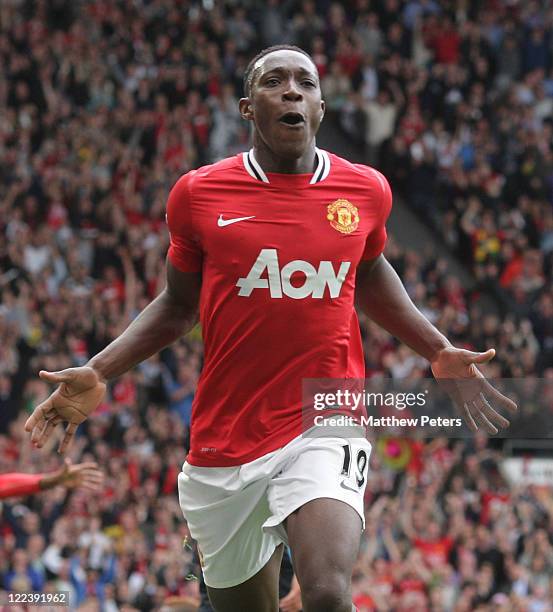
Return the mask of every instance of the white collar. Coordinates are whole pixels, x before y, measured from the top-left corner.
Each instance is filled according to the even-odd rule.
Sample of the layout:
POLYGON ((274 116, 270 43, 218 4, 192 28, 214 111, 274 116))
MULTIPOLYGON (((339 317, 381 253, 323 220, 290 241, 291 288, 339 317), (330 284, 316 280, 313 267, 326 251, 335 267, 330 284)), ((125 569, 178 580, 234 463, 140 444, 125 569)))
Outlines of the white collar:
MULTIPOLYGON (((316 148, 317 165, 309 184, 314 184, 322 181, 327 178, 330 171, 331 164, 329 156, 327 152, 316 148)), ((268 178, 258 162, 255 158, 253 148, 249 151, 242 154, 243 163, 246 170, 251 177, 255 179, 266 183, 270 182, 268 178)))

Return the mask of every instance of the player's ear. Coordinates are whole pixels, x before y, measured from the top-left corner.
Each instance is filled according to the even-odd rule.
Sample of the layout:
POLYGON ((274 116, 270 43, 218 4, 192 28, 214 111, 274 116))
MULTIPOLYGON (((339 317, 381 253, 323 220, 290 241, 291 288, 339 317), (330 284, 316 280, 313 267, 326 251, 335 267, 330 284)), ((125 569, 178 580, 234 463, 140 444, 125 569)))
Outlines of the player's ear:
POLYGON ((324 117, 326 106, 324 101, 322 99, 321 101, 320 118, 319 120, 321 123, 324 117))
POLYGON ((253 109, 252 104, 250 98, 241 98, 239 101, 239 110, 242 118, 249 121, 253 121, 254 116, 253 113, 253 109))

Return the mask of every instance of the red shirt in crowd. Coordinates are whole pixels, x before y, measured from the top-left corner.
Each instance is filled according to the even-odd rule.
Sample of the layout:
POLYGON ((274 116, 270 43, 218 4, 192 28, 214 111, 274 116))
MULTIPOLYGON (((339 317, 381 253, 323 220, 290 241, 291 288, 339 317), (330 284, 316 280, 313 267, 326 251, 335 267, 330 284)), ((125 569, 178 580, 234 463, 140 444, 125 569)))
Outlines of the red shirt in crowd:
POLYGON ((373 599, 369 595, 365 594, 361 594, 353 597, 353 603, 356 607, 359 612, 376 612, 376 606, 373 599))
POLYGON ((439 28, 428 40, 428 46, 434 51, 436 63, 441 64, 454 64, 458 63, 460 56, 460 45, 461 39, 459 33, 451 26, 446 28, 439 28))
POLYGON ((500 505, 505 505, 509 503, 510 497, 509 493, 503 493, 488 491, 481 494, 481 506, 480 521, 482 525, 489 525, 491 511, 493 507, 500 505))
POLYGON ((447 563, 450 551, 453 545, 453 540, 449 537, 445 536, 434 541, 425 540, 416 538, 413 541, 414 546, 423 553, 423 556, 429 565, 442 565, 447 563))

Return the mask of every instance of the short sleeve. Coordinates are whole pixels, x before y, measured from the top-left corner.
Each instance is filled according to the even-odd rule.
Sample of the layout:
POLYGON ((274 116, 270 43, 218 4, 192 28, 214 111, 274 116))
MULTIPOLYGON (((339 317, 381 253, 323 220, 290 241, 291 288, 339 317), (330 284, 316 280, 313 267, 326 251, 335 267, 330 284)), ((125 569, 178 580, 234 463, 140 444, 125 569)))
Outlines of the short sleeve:
POLYGON ((168 257, 173 266, 183 272, 197 272, 202 270, 202 252, 197 234, 192 225, 191 211, 190 180, 194 172, 189 172, 178 180, 168 196, 166 217, 170 239, 168 257))
POLYGON ((42 474, 9 473, 0 475, 0 499, 11 497, 27 495, 41 491, 40 490, 40 482, 43 476, 42 474))
POLYGON ((383 253, 387 238, 386 222, 390 214, 392 206, 392 194, 390 186, 386 178, 381 173, 376 170, 371 168, 374 178, 378 183, 381 195, 380 206, 381 215, 380 220, 376 226, 367 237, 364 252, 362 256, 362 260, 369 260, 374 259, 383 253))

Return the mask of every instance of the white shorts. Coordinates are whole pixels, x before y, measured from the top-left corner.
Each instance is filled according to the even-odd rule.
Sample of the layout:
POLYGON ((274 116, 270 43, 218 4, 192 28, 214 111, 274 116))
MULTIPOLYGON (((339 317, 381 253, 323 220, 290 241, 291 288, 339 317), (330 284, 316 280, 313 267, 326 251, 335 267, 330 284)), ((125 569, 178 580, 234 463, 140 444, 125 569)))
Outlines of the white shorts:
POLYGON ((292 512, 313 499, 331 498, 343 501, 357 511, 364 525, 364 506, 363 502, 371 445, 364 437, 309 437, 305 435, 296 438, 285 446, 244 465, 220 468, 198 467, 185 463, 178 478, 179 500, 191 534, 198 544, 205 583, 212 588, 227 588, 243 583, 261 570, 281 542, 288 544, 283 522, 292 512))

